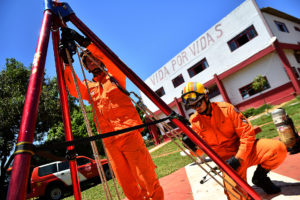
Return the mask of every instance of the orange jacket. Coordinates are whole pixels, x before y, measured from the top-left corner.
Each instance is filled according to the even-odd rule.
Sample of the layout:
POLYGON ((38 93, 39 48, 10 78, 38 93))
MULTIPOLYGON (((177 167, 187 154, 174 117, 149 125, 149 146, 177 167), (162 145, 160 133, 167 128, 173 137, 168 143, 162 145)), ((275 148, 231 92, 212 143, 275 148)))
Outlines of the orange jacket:
MULTIPOLYGON (((142 124, 141 120, 138 113, 132 103, 129 97, 124 94, 115 84, 111 82, 108 76, 104 74, 101 75, 96 77, 95 76, 94 81, 87 81, 93 103, 100 126, 101 133, 105 133, 122 129, 142 124)), ((124 74, 110 61, 107 59, 103 59, 106 57, 92 44, 88 46, 88 48, 94 56, 95 56, 103 62, 107 68, 109 73, 111 73, 114 77, 122 86, 124 89, 126 86, 126 78, 124 74)), ((78 98, 70 67, 66 65, 64 71, 65 81, 69 91, 72 96, 78 98)), ((90 102, 88 92, 85 81, 81 82, 77 76, 76 77, 82 98, 90 102)), ((122 136, 130 133, 123 134, 107 138, 103 141, 112 141, 122 136)), ((96 128, 99 130, 99 127, 96 128)), ((94 118, 95 121, 95 115, 94 118)))
POLYGON ((212 107, 212 116, 201 115, 196 112, 190 117, 190 121, 192 125, 192 129, 219 155, 222 159, 226 160, 233 156, 234 156, 243 160, 247 159, 248 156, 253 146, 255 139, 255 134, 254 130, 252 126, 244 116, 232 105, 228 103, 224 102, 214 102, 216 103, 211 103, 212 107))

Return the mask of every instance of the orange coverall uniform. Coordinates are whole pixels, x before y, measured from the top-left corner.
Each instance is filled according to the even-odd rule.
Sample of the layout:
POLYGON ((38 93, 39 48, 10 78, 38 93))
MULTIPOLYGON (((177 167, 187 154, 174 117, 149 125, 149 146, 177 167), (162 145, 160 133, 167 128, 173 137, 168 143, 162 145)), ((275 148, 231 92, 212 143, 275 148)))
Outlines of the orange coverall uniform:
MULTIPOLYGON (((211 116, 201 115, 196 112, 189 118, 192 125, 192 129, 225 161, 233 156, 239 159, 242 159, 241 166, 237 169, 237 173, 246 181, 246 172, 248 167, 259 164, 264 168, 270 170, 274 169, 280 165, 285 159, 287 152, 285 145, 281 142, 277 140, 267 139, 263 139, 255 140, 255 133, 253 127, 243 115, 231 104, 224 102, 216 102, 211 103, 212 109, 211 116)), ((230 185, 224 182, 226 189, 232 191, 235 195, 241 199, 245 199, 234 191, 230 185)), ((225 191, 225 193, 229 199, 235 199, 230 193, 225 191)), ((197 154, 200 155, 204 152, 198 151, 197 150, 197 154)), ((235 186, 237 185, 231 180, 230 182, 235 186)), ((223 172, 224 178, 229 179, 223 172)))
MULTIPOLYGON (((139 129, 103 139, 109 160, 110 160, 114 173, 125 194, 129 200, 138 200, 151 198, 155 200, 160 200, 164 198, 163 191, 155 172, 156 167, 145 145, 139 129)), ((115 84, 111 82, 109 78, 105 73, 93 78, 94 82, 87 81, 96 113, 94 121, 96 116, 101 126, 96 128, 102 133, 106 133, 142 124, 141 120, 138 113, 132 103, 129 97, 124 94, 115 84)), ((120 83, 124 89, 126 86, 126 77, 119 69, 110 62, 94 44, 89 44, 88 49, 93 55, 104 63, 109 73, 113 74, 115 79, 120 83)), ((64 74, 67 86, 71 95, 78 98, 70 68, 66 65, 64 74)), ((77 78, 82 98, 89 101, 88 91, 85 83, 81 83, 77 76, 77 78)))

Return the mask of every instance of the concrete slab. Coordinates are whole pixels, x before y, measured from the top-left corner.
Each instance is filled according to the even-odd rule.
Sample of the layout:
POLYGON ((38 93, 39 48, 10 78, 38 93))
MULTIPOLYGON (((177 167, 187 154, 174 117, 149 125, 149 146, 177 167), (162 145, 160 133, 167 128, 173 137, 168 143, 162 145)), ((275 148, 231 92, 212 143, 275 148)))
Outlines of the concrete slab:
MULTIPOLYGON (((185 168, 187 174, 187 178, 189 179, 193 194, 193 198, 196 200, 204 199, 225 200, 226 198, 225 193, 224 195, 223 189, 217 182, 212 179, 208 177, 206 182, 202 184, 199 183, 206 174, 198 165, 194 164, 189 164, 185 168)), ((291 200, 300 199, 300 183, 298 180, 285 176, 279 174, 274 172, 270 172, 269 177, 273 180, 275 184, 281 186, 282 190, 281 194, 273 195, 268 195, 264 193, 261 189, 255 186, 250 182, 248 181, 249 185, 253 187, 263 199, 286 200, 291 200)), ((256 166, 248 168, 247 179, 251 180, 253 174, 256 168, 256 166)), ((215 176, 216 179, 222 184, 222 178, 215 176)), ((202 164, 203 167, 209 171, 209 168, 205 165, 202 164)), ((212 167, 216 165, 212 162, 209 162, 212 167)), ((170 198, 165 198, 168 199, 170 198)))

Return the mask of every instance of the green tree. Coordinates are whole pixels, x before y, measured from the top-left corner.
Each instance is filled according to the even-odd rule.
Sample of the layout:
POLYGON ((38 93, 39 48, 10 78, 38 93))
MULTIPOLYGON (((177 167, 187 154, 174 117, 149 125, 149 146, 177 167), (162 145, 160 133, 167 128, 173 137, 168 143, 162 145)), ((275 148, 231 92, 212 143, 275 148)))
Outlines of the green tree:
MULTIPOLYGON (((146 116, 143 110, 141 109, 136 105, 135 107, 141 119, 144 124, 149 122, 146 118, 146 116)), ((149 132, 148 127, 149 126, 146 126, 141 133, 142 136, 147 136, 145 135, 149 132)), ((143 106, 143 102, 139 101, 136 103, 139 104, 142 108, 143 106)))
MULTIPOLYGON (((7 169, 12 161, 11 153, 17 141, 26 94, 30 76, 30 67, 28 68, 13 58, 6 59, 5 69, 0 72, 0 169, 0 186, 3 185, 7 169)), ((35 141, 41 141, 47 131, 55 124, 62 120, 58 91, 58 87, 56 78, 44 78, 43 83, 38 110, 38 114, 37 119, 35 135, 35 141)), ((77 107, 75 104, 75 100, 70 98, 69 103, 71 110, 77 107)))
MULTIPOLYGON (((77 109, 79 110, 74 110, 71 115, 71 121, 72 131, 74 139, 80 139, 84 137, 88 137, 88 134, 84 120, 81 110, 77 109)), ((49 145, 54 143, 60 142, 65 140, 65 136, 64 127, 63 123, 60 122, 54 126, 50 129, 47 135, 47 139, 45 143, 45 145, 49 145)), ((83 143, 79 143, 81 144, 75 146, 76 152, 79 155, 84 155, 89 157, 93 157, 93 154, 90 142, 85 142, 83 143)), ((93 135, 94 134, 98 133, 97 132, 94 121, 93 120, 93 116, 91 106, 86 106, 87 117, 88 117, 91 127, 93 135)), ((104 152, 103 148, 102 143, 99 139, 96 142, 98 149, 98 151, 100 155, 104 155, 104 152)), ((52 150, 52 153, 58 156, 64 156, 65 154, 65 149, 63 152, 61 148, 57 148, 56 150, 52 150)))

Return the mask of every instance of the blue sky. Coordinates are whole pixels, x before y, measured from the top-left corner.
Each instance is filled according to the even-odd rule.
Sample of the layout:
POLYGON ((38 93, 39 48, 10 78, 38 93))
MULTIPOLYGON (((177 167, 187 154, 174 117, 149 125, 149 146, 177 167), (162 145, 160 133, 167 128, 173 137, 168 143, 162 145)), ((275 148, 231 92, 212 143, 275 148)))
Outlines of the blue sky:
MULTIPOLYGON (((243 2, 243 0, 185 0, 160 0, 144 1, 132 0, 128 1, 120 0, 111 0, 107 1, 93 0, 84 1, 76 0, 67 1, 75 13, 89 28, 143 80, 144 80, 161 67, 182 50, 243 2)), ((0 9, 0 39, 1 43, 0 64, 0 70, 4 69, 5 63, 5 59, 13 57, 28 66, 32 63, 40 30, 43 15, 44 5, 44 0, 1 0, 0 9)), ((287 13, 300 19, 300 0, 257 0, 258 8, 267 7, 272 7, 287 13)), ((46 67, 46 75, 51 77, 56 76, 52 46, 52 42, 50 39, 45 69, 46 67)), ((128 90, 139 91, 131 84, 129 84, 128 90)), ((76 72, 80 72, 78 66, 76 72)))

